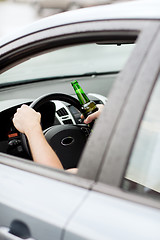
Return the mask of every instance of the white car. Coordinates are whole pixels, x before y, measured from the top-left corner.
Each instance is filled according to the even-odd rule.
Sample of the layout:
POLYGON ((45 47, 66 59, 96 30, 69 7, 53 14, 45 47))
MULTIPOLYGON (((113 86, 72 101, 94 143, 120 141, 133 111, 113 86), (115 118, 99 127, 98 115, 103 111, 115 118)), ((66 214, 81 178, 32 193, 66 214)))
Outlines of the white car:
POLYGON ((22 30, 0 40, 0 240, 8 239, 65 240, 153 240, 160 239, 159 223, 160 217, 160 93, 160 0, 141 0, 129 2, 82 9, 58 14, 41 20, 30 25, 22 30), (25 136, 21 134, 14 128, 12 120, 15 112, 23 104, 29 105, 41 113, 43 132, 48 142, 59 157, 64 169, 78 167, 78 174, 72 174, 64 170, 59 170, 46 166, 45 161, 43 165, 33 161, 25 136), (105 105, 102 113, 95 123, 92 129, 81 121, 81 107, 70 84, 72 80, 77 80, 90 99, 105 105))

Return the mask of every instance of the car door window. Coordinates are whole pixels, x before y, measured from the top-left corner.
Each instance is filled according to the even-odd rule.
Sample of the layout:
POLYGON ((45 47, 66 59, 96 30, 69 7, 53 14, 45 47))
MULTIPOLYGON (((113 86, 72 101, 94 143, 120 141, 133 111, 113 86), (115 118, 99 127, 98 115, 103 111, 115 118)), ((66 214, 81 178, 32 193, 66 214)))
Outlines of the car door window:
MULTIPOLYGON (((15 129, 11 120, 17 108, 22 104, 30 104, 31 100, 50 93, 59 93, 59 92, 71 95, 75 94, 70 82, 76 79, 84 90, 89 96, 89 98, 97 103, 106 103, 111 89, 119 74, 124 68, 136 46, 137 37, 134 32, 130 37, 117 33, 116 38, 114 35, 109 37, 105 42, 100 41, 84 44, 80 44, 72 46, 68 46, 60 49, 52 49, 48 52, 40 52, 39 55, 34 55, 22 63, 13 67, 0 75, 0 85, 14 87, 14 100, 12 94, 7 95, 7 100, 12 100, 13 107, 8 102, 8 107, 2 115, 0 120, 1 124, 0 133, 1 131, 0 141, 4 145, 0 144, 0 152, 7 153, 26 159, 31 158, 24 150, 22 146, 12 146, 12 131, 15 129)), ((45 105, 36 110, 41 113, 42 127, 43 131, 54 125, 59 125, 76 124, 81 123, 81 113, 72 106, 62 103, 63 99, 60 103, 54 102, 56 111, 55 111, 50 107, 47 109, 45 105), (65 109, 66 110, 61 116, 61 110, 65 109)), ((74 165, 65 166, 65 169, 75 167, 79 167, 78 165, 81 155, 83 149, 78 148, 79 152, 76 163, 74 165)), ((60 150, 58 156, 62 163, 62 156, 69 156, 61 151, 60 150)), ((57 141, 60 147, 64 145, 62 141, 57 141)), ((88 132, 86 135, 86 140, 88 140, 88 132)), ((73 152, 70 149, 70 153, 74 156, 73 152)), ((19 141, 19 135, 16 136, 19 141)), ((61 140, 65 139, 63 136, 61 140)))
POLYGON ((136 192, 150 196, 155 197, 160 197, 160 93, 160 75, 159 77, 147 107, 142 121, 139 130, 135 144, 130 158, 125 177, 125 179, 123 182, 122 187, 128 191, 136 192))

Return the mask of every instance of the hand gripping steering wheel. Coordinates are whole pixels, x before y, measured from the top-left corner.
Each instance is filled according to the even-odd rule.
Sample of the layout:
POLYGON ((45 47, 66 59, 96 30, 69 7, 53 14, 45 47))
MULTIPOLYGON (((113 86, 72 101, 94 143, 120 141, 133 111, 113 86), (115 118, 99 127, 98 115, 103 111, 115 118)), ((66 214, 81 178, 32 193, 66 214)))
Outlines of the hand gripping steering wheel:
MULTIPOLYGON (((71 125, 67 124, 69 125, 58 125, 52 126, 47 129, 46 128, 43 132, 45 137, 47 141, 58 156, 65 170, 66 169, 77 167, 78 162, 83 149, 87 139, 90 133, 90 129, 87 125, 83 124, 71 125)), ((80 111, 81 111, 81 106, 78 100, 68 95, 60 93, 56 93, 54 94, 50 94, 42 96, 37 99, 30 104, 30 107, 37 111, 40 106, 47 102, 52 100, 56 100, 63 101, 70 104, 75 107, 80 111)), ((28 154, 29 155, 31 155, 27 139, 25 135, 21 133, 21 140, 23 148, 28 154)))

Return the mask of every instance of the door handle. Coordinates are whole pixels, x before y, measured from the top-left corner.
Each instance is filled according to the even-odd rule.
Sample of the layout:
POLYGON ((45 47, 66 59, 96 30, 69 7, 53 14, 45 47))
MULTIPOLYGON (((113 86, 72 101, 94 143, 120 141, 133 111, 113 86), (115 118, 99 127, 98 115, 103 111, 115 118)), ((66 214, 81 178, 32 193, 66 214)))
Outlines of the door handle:
POLYGON ((20 240, 24 239, 27 240, 36 240, 32 238, 22 238, 15 235, 11 233, 10 234, 10 229, 6 227, 0 227, 0 240, 20 240))

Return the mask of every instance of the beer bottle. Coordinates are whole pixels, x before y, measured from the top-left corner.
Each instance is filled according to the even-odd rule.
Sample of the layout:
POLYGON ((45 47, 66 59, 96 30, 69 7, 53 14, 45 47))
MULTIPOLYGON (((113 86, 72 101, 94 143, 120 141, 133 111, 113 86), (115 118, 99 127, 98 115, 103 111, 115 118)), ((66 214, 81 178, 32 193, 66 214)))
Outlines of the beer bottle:
POLYGON ((72 84, 72 85, 78 98, 81 105, 81 111, 84 117, 85 118, 86 118, 91 114, 97 111, 98 111, 98 109, 95 102, 90 100, 87 96, 83 90, 80 86, 78 82, 76 80, 70 83, 72 84))

